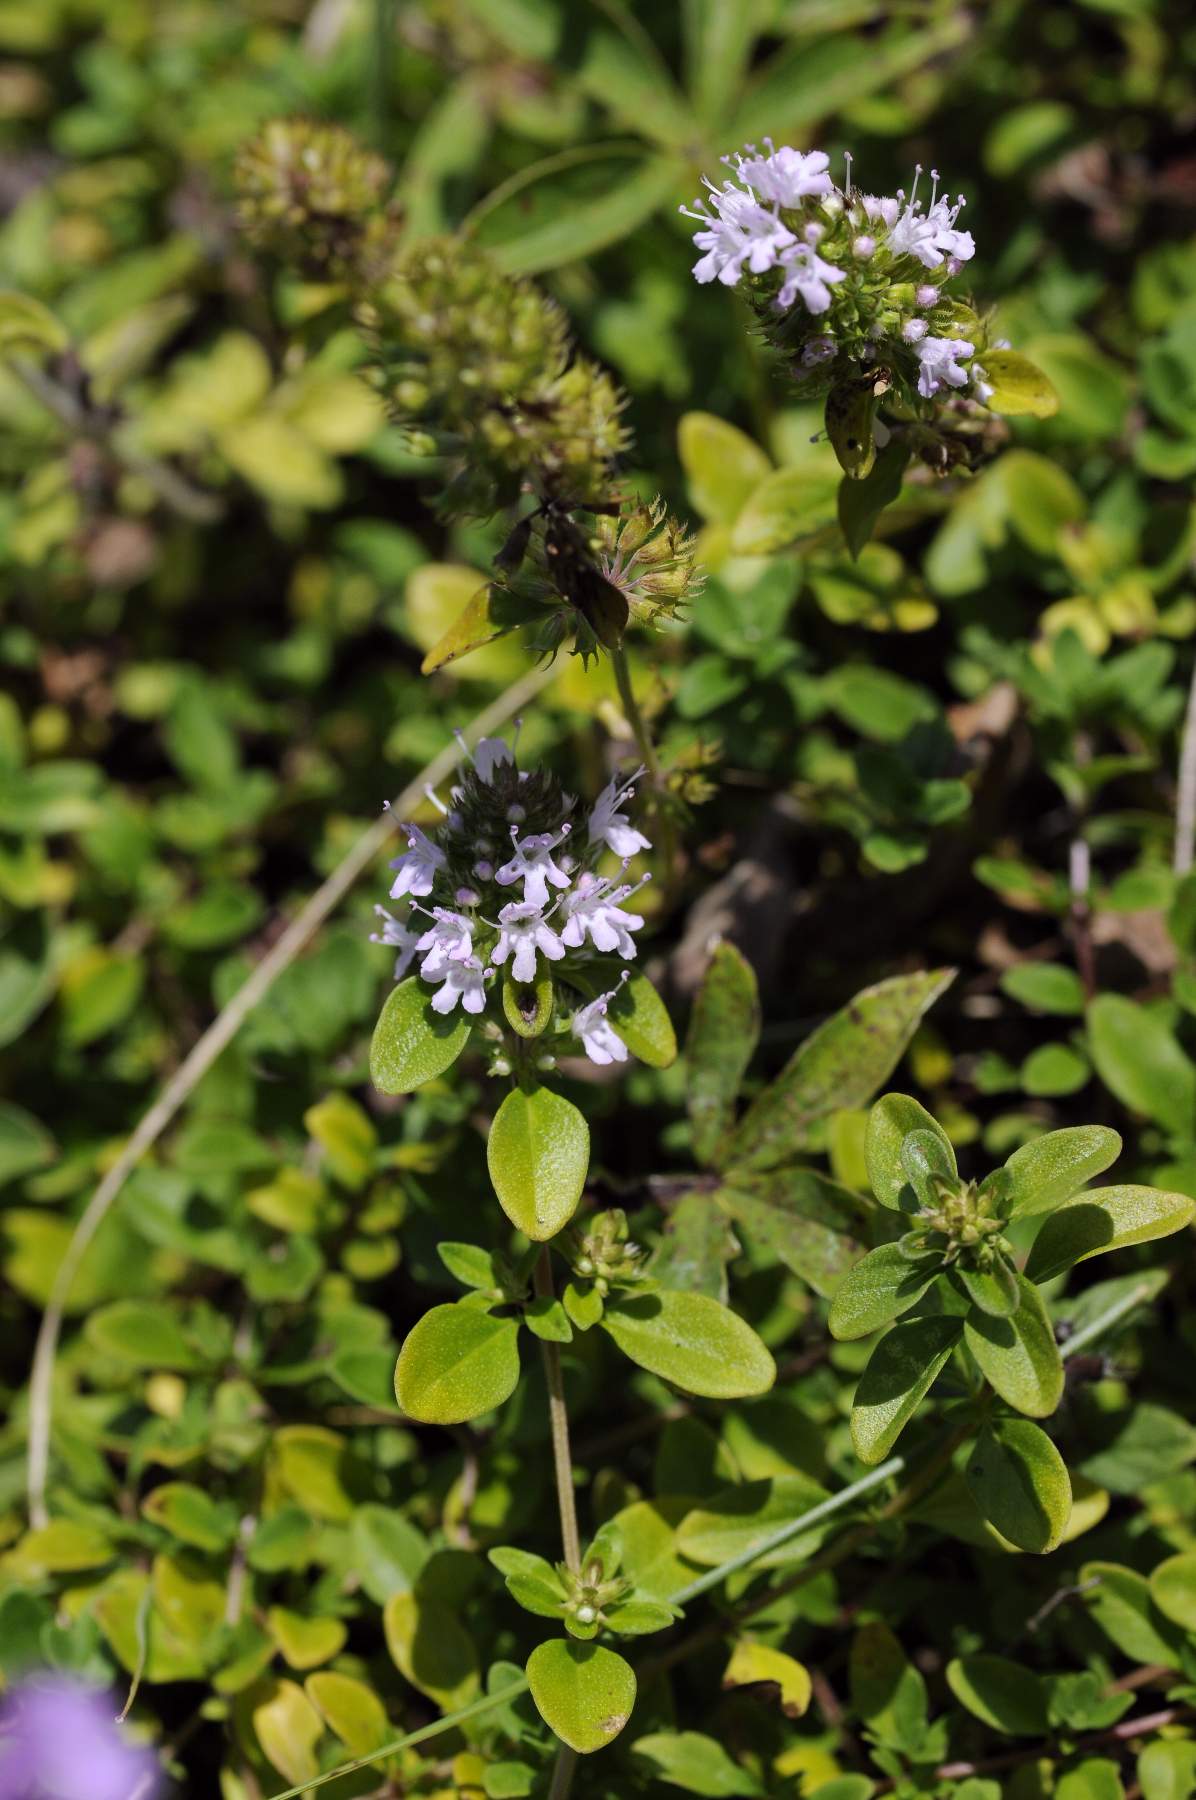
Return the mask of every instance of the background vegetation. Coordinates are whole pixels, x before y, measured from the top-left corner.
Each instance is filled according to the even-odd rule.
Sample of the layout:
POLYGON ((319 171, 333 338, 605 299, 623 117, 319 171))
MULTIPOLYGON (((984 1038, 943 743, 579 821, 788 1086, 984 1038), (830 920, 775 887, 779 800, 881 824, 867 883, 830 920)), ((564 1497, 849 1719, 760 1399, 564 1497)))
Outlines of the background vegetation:
MULTIPOLYGON (((27 1509, 30 1359, 76 1220, 163 1083, 402 784, 534 664, 513 638, 424 677, 419 664, 478 587, 510 520, 441 525, 427 499, 437 480, 359 376, 366 350, 332 295, 254 256, 235 223, 233 158, 264 120, 298 114, 345 123, 390 161, 408 240, 465 225, 507 272, 537 277, 629 394, 626 486, 690 516, 709 581, 678 624, 629 638, 633 677, 682 811, 680 879, 653 882, 641 954, 683 1028, 719 936, 743 950, 764 998, 760 1043, 741 1033, 748 1098, 863 985, 938 967, 959 970, 912 1038, 898 1084, 923 1098, 977 1177, 1046 1130, 1097 1122, 1126 1139, 1117 1177, 1196 1197, 1196 742, 1180 779, 1196 626, 1191 479, 1196 470, 1196 25, 1167 0, 999 0, 986 7, 809 0, 420 0, 5 1, 0 6, 0 270, 62 330, 53 358, 29 357, 19 305, 1 311, 0 1029, 4 1431, 0 1438, 0 1663, 8 1680, 43 1664, 137 1691, 132 1720, 164 1750, 181 1793, 271 1796, 502 1686, 536 1638, 483 1553, 508 1543, 556 1554, 543 1382, 534 1358, 505 1410, 452 1430, 416 1428, 393 1405, 395 1350, 424 1309, 456 1292, 433 1246, 510 1236, 486 1176, 481 1140, 494 1099, 477 1058, 400 1102, 369 1086, 367 1052, 393 953, 370 943, 382 855, 243 1023, 105 1216, 72 1281, 54 1377, 48 1489, 27 1509), (973 288, 1059 391, 1056 417, 1009 421, 975 478, 912 476, 857 560, 835 517, 839 471, 815 409, 795 405, 732 292, 694 286, 685 203, 724 151, 764 137, 854 157, 858 184, 890 193, 931 162, 968 201, 973 288)), ((640 1696, 628 1730, 575 1778, 579 1795, 959 1793, 969 1800, 1186 1796, 1195 1790, 1196 1355, 1186 1234, 1044 1285, 1062 1342, 1113 1310, 1113 1326, 1074 1357, 1050 1431, 1076 1497, 1058 1548, 1036 1557, 994 1537, 956 1468, 893 1513, 879 1489, 846 1549, 837 1523, 729 1580, 639 1661, 640 1696)), ((756 1402, 690 1401, 589 1333, 563 1348, 582 1507, 590 1529, 634 1506, 641 1584, 665 1598, 744 1544, 742 1515, 780 1523, 858 1476, 848 1415, 869 1346, 827 1337, 827 1297, 870 1233, 793 1195, 716 1207, 692 1058, 609 1081, 571 1065, 567 1085, 592 1130, 591 1200, 622 1208, 675 1285, 731 1299, 777 1356, 779 1385, 756 1402)), ((525 1698, 335 1783, 336 1793, 544 1794, 555 1746, 525 1698)), ((562 656, 525 694, 521 758, 592 796, 630 742, 610 666, 562 656)), ((802 1166, 864 1195, 863 1114, 867 1090, 835 1092, 791 1137, 802 1166)), ((937 1414, 910 1429, 909 1464, 942 1438, 937 1414)))

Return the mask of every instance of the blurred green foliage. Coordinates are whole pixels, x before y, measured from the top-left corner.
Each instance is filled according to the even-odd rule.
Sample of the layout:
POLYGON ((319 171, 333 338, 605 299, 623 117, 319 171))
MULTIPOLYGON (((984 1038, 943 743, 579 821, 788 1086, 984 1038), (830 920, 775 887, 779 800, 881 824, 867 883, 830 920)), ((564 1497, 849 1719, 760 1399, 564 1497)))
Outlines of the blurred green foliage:
MULTIPOLYGON (((593 1330, 564 1347, 582 1506, 593 1530, 617 1515, 637 1588, 657 1601, 854 1476, 851 1399, 872 1344, 828 1340, 828 1295, 866 1236, 863 1108, 885 1071, 815 1117, 795 1164, 724 1180, 715 1142, 812 1030, 868 983, 948 964, 960 974, 912 1039, 902 1071, 976 1174, 1050 1130, 1097 1121, 1127 1140, 1118 1177, 1196 1197, 1196 881, 1177 777, 1196 629, 1191 478, 1196 472, 1196 24, 1176 0, 906 0, 693 0, 632 6, 621 0, 0 0, 0 369, 0 1146, 4 1427, 0 1435, 0 1669, 8 1681, 33 1664, 140 1686, 132 1718, 166 1750, 181 1793, 251 1800, 305 1781, 511 1679, 534 1637, 480 1551, 513 1542, 555 1555, 544 1386, 535 1358, 503 1413, 450 1431, 416 1429, 394 1406, 396 1346, 430 1302, 455 1293, 434 1245, 510 1238, 484 1171, 477 1062, 396 1103, 368 1087, 368 1041, 393 958, 368 940, 381 866, 259 1005, 105 1221, 74 1285, 56 1379, 48 1527, 24 1514, 28 1368, 40 1312, 85 1201, 167 1075, 389 795, 529 663, 507 638, 422 678, 419 666, 481 584, 511 521, 439 522, 429 503, 445 471, 413 450, 359 374, 368 355, 337 289, 258 261, 234 219, 233 161, 264 120, 299 114, 347 124, 391 163, 407 240, 466 227, 506 273, 535 276, 630 396, 628 490, 688 512, 710 580, 679 624, 631 639, 634 682, 686 815, 681 889, 653 883, 651 962, 679 1022, 692 1007, 713 935, 737 942, 758 971, 764 1030, 728 1029, 726 1081, 699 1060, 568 1086, 591 1123, 596 1196, 626 1209, 662 1283, 733 1300, 779 1361, 773 1393, 729 1406, 683 1399, 593 1330), (859 184, 891 193, 920 159, 968 196, 976 291, 1060 393, 1056 417, 1008 421, 998 456, 974 479, 909 478, 857 558, 837 523, 838 468, 815 411, 792 404, 733 293, 694 286, 683 202, 722 153, 764 136, 853 157, 859 184)), ((1015 1555, 979 1513, 961 1466, 841 1563, 780 1592, 820 1537, 726 1583, 728 1622, 674 1668, 644 1670, 630 1728, 577 1778, 580 1796, 958 1794, 970 1800, 1192 1795, 1196 1510, 1192 1266, 1179 1237, 1043 1285, 1062 1341, 1130 1294, 1149 1299, 1069 1368, 1049 1430, 1072 1472, 1072 1509, 1049 1556, 1015 1555), (1112 1737, 1139 1686, 1167 1728, 1112 1737)), ((544 1795, 553 1744, 526 1699, 329 1787, 335 1794, 544 1795)), ((623 720, 609 668, 563 659, 525 719, 521 754, 594 793, 623 720)))

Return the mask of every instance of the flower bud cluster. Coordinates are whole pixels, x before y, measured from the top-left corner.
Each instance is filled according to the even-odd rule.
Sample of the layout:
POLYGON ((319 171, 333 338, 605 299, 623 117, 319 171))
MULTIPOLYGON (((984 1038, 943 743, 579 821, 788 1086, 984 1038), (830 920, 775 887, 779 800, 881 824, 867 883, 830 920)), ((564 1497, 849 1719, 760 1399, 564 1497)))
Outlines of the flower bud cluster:
POLYGON ((394 245, 401 221, 400 209, 385 199, 393 179, 388 163, 359 144, 352 135, 337 125, 302 119, 273 119, 240 150, 235 169, 239 224, 250 242, 316 279, 361 283, 372 266, 380 266, 394 245))
POLYGON ((612 466, 630 441, 621 417, 626 398, 611 377, 589 358, 571 357, 567 326, 559 307, 531 283, 505 275, 485 251, 460 240, 432 240, 413 245, 397 257, 357 310, 376 353, 376 384, 417 451, 447 457, 450 473, 442 504, 448 513, 486 515, 515 500, 528 482, 542 495, 567 496, 577 506, 605 502, 612 488, 612 466))
POLYGON ((433 835, 407 825, 407 849, 390 865, 396 871, 390 897, 408 902, 409 912, 401 919, 379 906, 383 926, 374 938, 397 948, 396 981, 414 966, 430 990, 431 1010, 446 1016, 460 1008, 486 1026, 498 1046, 492 1072, 508 1074, 534 1038, 536 1066, 550 1067, 555 1055, 578 1045, 596 1065, 625 1061, 629 1051, 608 1015, 628 972, 616 975, 619 961, 632 961, 644 919, 625 905, 650 877, 633 884, 625 879, 632 858, 652 846, 621 809, 634 792, 633 783, 612 779, 586 815, 549 772, 519 770, 512 748, 498 738, 481 740, 444 806, 442 824, 433 835), (622 865, 614 875, 599 873, 609 851, 622 865))
POLYGON ((919 198, 920 164, 908 195, 901 189, 892 197, 865 194, 851 184, 850 165, 843 188, 834 185, 825 152, 777 148, 766 138, 763 154, 754 146, 724 160, 732 176, 719 186, 707 180, 708 196, 681 210, 699 224, 693 243, 703 252, 693 271, 698 282, 717 281, 743 290, 771 342, 784 352, 800 392, 814 397, 873 373, 876 394, 891 390, 912 407, 959 390, 982 402, 992 393, 979 357, 986 344, 985 328, 971 306, 947 293, 947 285, 975 255, 972 234, 958 227, 964 196, 951 200, 938 192, 939 175, 932 169, 929 200, 919 198))
POLYGON ((597 1293, 605 1299, 612 1285, 628 1285, 640 1280, 643 1274, 644 1249, 630 1238, 627 1218, 623 1209, 615 1208, 595 1214, 587 1220, 585 1230, 573 1225, 563 1237, 562 1246, 575 1276, 582 1281, 592 1282, 597 1293))

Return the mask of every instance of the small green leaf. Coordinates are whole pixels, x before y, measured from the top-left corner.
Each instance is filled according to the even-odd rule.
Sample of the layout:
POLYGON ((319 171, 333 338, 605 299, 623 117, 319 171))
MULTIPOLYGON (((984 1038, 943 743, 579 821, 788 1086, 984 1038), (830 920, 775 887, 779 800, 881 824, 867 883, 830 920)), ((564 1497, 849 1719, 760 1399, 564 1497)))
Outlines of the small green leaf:
POLYGON ((734 1800, 734 1796, 751 1800, 766 1793, 757 1776, 733 1760, 721 1743, 695 1730, 653 1732, 638 1739, 631 1748, 633 1757, 645 1766, 654 1787, 657 1782, 712 1800, 734 1800))
POLYGON ((308 1671, 329 1660, 341 1650, 347 1638, 347 1628, 343 1621, 335 1618, 310 1618, 279 1606, 268 1608, 265 1621, 268 1631, 286 1662, 293 1668, 308 1671))
POLYGON ((208 1551, 224 1550, 232 1541, 237 1532, 237 1513, 231 1505, 214 1501, 201 1487, 180 1481, 164 1483, 152 1490, 142 1502, 142 1515, 183 1542, 208 1551))
POLYGON ((304 1684, 306 1694, 327 1725, 341 1741, 352 1756, 365 1756, 378 1749, 393 1734, 384 1707, 372 1688, 355 1677, 334 1671, 321 1671, 308 1677, 304 1684))
POLYGON ((641 972, 633 971, 628 979, 622 982, 608 1008, 607 1018, 633 1055, 650 1067, 661 1069, 669 1067, 676 1060, 677 1044, 674 1029, 666 1007, 653 984, 641 972))
POLYGON ((1182 1667, 1186 1633, 1157 1606, 1150 1581, 1136 1571, 1113 1563, 1096 1561, 1082 1565, 1079 1575, 1085 1603, 1098 1624, 1117 1648, 1134 1662, 1178 1668, 1182 1667))
POLYGON ((584 1117, 572 1103, 545 1087, 513 1089, 504 1099, 492 1123, 487 1144, 487 1161, 492 1183, 508 1218, 533 1241, 544 1241, 556 1235, 572 1219, 583 1190, 589 1163, 589 1131, 584 1117))
POLYGON ((912 1189, 921 1207, 931 1209, 937 1206, 940 1197, 935 1178, 953 1185, 958 1180, 954 1152, 937 1125, 933 1130, 921 1129, 911 1131, 904 1140, 901 1149, 901 1164, 907 1183, 912 1189))
POLYGON ((477 1654, 471 1637, 455 1612, 444 1604, 406 1592, 393 1595, 383 1607, 383 1626, 389 1655, 403 1676, 447 1712, 463 1706, 476 1696, 480 1684, 477 1654))
POLYGON ((901 1158, 904 1141, 911 1132, 918 1131, 934 1134, 940 1141, 943 1154, 951 1173, 957 1173, 953 1149, 946 1135, 930 1113, 915 1098, 899 1093, 885 1094, 872 1108, 868 1118, 865 1151, 869 1181, 877 1201, 892 1210, 913 1210, 912 1198, 907 1208, 901 1205, 901 1195, 909 1193, 909 1179, 901 1158))
POLYGON ((771 555, 802 541, 835 522, 839 476, 833 465, 814 467, 809 464, 778 469, 769 474, 742 507, 731 529, 731 549, 737 557, 771 555))
POLYGON ((640 1599, 634 1599, 605 1606, 604 1616, 610 1628, 621 1635, 648 1635, 669 1627, 679 1616, 678 1610, 664 1603, 640 1599))
POLYGON ((857 1386, 851 1414, 851 1436, 857 1457, 870 1466, 883 1460, 944 1366, 960 1336, 963 1322, 952 1316, 931 1316, 897 1324, 877 1344, 857 1386))
POLYGON ((744 1637, 736 1643, 723 1677, 723 1689, 764 1683, 776 1689, 781 1708, 787 1717, 796 1718, 804 1715, 812 1698, 812 1683, 808 1669, 793 1657, 775 1648, 744 1637))
POLYGON ((717 1203, 754 1241, 765 1245, 820 1296, 833 1296, 858 1260, 868 1236, 859 1198, 816 1170, 795 1165, 754 1174, 734 1172, 714 1196, 717 1203))
POLYGON ((803 1042, 780 1074, 751 1105, 737 1127, 726 1158, 728 1165, 760 1170, 791 1160, 795 1152, 809 1144, 812 1131, 834 1112, 865 1104, 890 1074, 925 1013, 954 977, 954 970, 937 970, 891 978, 863 991, 803 1042))
POLYGON ((1189 1739, 1179 1740, 1156 1739, 1145 1746, 1138 1759, 1136 1772, 1143 1800, 1190 1800, 1196 1789, 1196 1743, 1189 1739))
POLYGON ((947 1682, 956 1698, 976 1717, 994 1729, 1010 1735, 1036 1737, 1044 1736, 1048 1730, 1047 1693, 1042 1679, 1022 1665, 997 1655, 979 1654, 953 1659, 946 1668, 947 1682))
POLYGON ((518 983, 511 976, 509 970, 504 969, 501 987, 501 997, 504 1014, 511 1027, 521 1037, 532 1038, 542 1035, 551 1020, 555 996, 554 984, 550 972, 541 969, 532 983, 518 983))
POLYGON ((705 520, 726 524, 732 522, 748 498, 772 471, 772 465, 765 451, 737 427, 712 414, 695 410, 682 415, 677 436, 679 457, 687 479, 691 502, 705 520))
POLYGON ((54 1139, 34 1116, 22 1108, 9 1102, 0 1102, 0 1184, 18 1178, 54 1161, 56 1150, 54 1139))
POLYGON ((1015 1272, 1003 1256, 997 1254, 987 1269, 969 1267, 961 1262, 956 1266, 955 1273, 977 1311, 1000 1319, 1006 1319, 1016 1312, 1019 1304, 1019 1295, 1015 1272))
POLYGON ((441 1424, 464 1422, 500 1406, 512 1393, 519 1378, 518 1327, 516 1320, 496 1317, 464 1303, 437 1306, 425 1313, 405 1339, 396 1365, 395 1390, 399 1405, 408 1416, 422 1422, 441 1424))
POLYGON ((191 1371, 203 1367, 204 1359, 185 1333, 173 1307, 167 1302, 119 1300, 92 1313, 86 1322, 85 1335, 94 1351, 140 1368, 191 1371))
POLYGON ((626 1725, 636 1701, 636 1677, 630 1665, 618 1654, 596 1644, 583 1644, 563 1639, 550 1639, 533 1650, 525 1669, 536 1708, 557 1737, 582 1756, 594 1753, 609 1744, 626 1725))
POLYGON ((1030 1217, 1054 1208, 1115 1162, 1122 1149, 1120 1134, 1101 1125, 1054 1130, 1032 1140, 1010 1155, 1005 1166, 1012 1180, 1008 1217, 1030 1217))
MULTIPOLYGON (((479 584, 468 599, 462 611, 438 640, 427 650, 421 665, 421 673, 428 675, 502 637, 523 622, 526 615, 519 610, 503 588, 478 576, 479 584)), ((425 565, 424 569, 416 572, 412 585, 420 578, 426 586, 429 579, 435 579, 446 565, 425 565)), ((457 575, 457 571, 449 565, 450 575, 457 575)))
POLYGON ((370 1053, 370 1073, 375 1087, 384 1094, 395 1095, 409 1092, 444 1073, 457 1060, 469 1038, 472 1023, 468 1015, 458 1012, 444 1016, 431 1010, 432 991, 415 975, 399 983, 387 997, 373 1035, 370 1053))
POLYGON ((776 1368, 771 1354, 752 1328, 729 1308, 703 1294, 661 1288, 647 1293, 642 1287, 625 1296, 612 1296, 607 1302, 600 1324, 633 1362, 690 1393, 725 1399, 750 1396, 766 1392, 775 1381, 776 1368))
POLYGON ((833 1336, 842 1341, 868 1336, 896 1318, 913 1306, 940 1272, 940 1264, 932 1259, 913 1263, 896 1244, 885 1244, 871 1251, 850 1270, 834 1294, 829 1317, 829 1327, 833 1336))
POLYGON ((1067 1470, 1054 1444, 1039 1427, 1023 1419, 1000 1419, 992 1422, 981 1432, 965 1471, 968 1488, 982 1515, 1008 1541, 1024 1551, 1046 1553, 1058 1546, 1071 1514, 1072 1492, 1067 1470))
POLYGON ((862 478, 845 477, 838 489, 838 520, 852 559, 857 559, 871 537, 881 513, 899 497, 901 491, 904 472, 910 458, 910 447, 898 440, 893 440, 876 458, 871 471, 862 478))
POLYGON ((1123 1247, 1166 1237, 1186 1227, 1196 1212, 1196 1203, 1188 1196, 1140 1186, 1123 1186, 1091 1190, 1071 1197, 1046 1219, 1030 1251, 1025 1270, 1030 1280, 1039 1284, 1090 1258, 1123 1247))
POLYGON ((1045 373, 1026 357, 1012 350, 994 350, 983 353, 985 378, 994 390, 986 403, 993 411, 1006 416, 1030 415, 1039 418, 1050 417, 1059 410, 1059 396, 1054 386, 1045 373))
POLYGON ((755 972, 731 942, 723 941, 716 946, 692 1010, 685 1051, 687 1074, 687 1105, 691 1124, 694 1154, 700 1164, 718 1163, 720 1144, 733 1123, 736 1096, 759 1037, 760 1007, 755 972))
POLYGON ((1151 1597, 1158 1608, 1166 1617, 1190 1633, 1196 1633, 1196 1551, 1185 1551, 1166 1559, 1155 1567, 1150 1576, 1151 1597))
POLYGON ((979 1368, 996 1392, 1018 1411, 1033 1417, 1046 1417, 1055 1410, 1062 1395, 1064 1376, 1062 1359, 1044 1303, 1035 1285, 1023 1275, 1015 1276, 1019 1305, 1011 1317, 997 1317, 976 1309, 965 1318, 965 1340, 979 1368))
MULTIPOLYGON (((803 1473, 738 1484, 710 1495, 702 1504, 686 1512, 676 1532, 675 1547, 677 1554, 708 1568, 750 1553, 755 1546, 798 1519, 828 1497, 826 1488, 803 1473)), ((822 1539, 822 1528, 815 1526, 760 1556, 756 1566, 763 1568, 782 1566, 807 1557, 822 1539)))
POLYGON ((14 290, 0 291, 0 356, 16 352, 42 351, 57 352, 66 348, 69 338, 64 327, 42 302, 31 296, 14 290))
POLYGON ((1185 1053, 1169 1023, 1157 1012, 1117 994, 1100 995, 1088 1009, 1087 1021, 1091 1054, 1100 1079, 1124 1105, 1180 1136, 1190 1135, 1196 1110, 1196 1063, 1185 1053))

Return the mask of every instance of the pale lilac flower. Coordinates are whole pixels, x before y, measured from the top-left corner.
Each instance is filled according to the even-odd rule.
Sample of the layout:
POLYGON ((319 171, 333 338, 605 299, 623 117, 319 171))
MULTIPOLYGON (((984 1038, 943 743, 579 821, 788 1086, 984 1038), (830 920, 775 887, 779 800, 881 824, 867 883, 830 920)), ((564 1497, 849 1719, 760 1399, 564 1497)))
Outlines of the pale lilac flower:
POLYGON ((128 1800, 135 1792, 140 1800, 149 1800, 162 1792, 159 1767, 152 1751, 131 1744, 114 1720, 116 1704, 112 1697, 57 1676, 31 1679, 8 1695, 0 1712, 0 1800, 128 1800))
POLYGON ((788 146, 775 149, 770 138, 764 138, 769 154, 735 159, 738 174, 761 198, 782 207, 794 207, 804 198, 830 195, 833 186, 829 173, 829 157, 822 151, 803 153, 788 146))
POLYGON ((561 937, 546 923, 541 907, 525 903, 508 903, 499 913, 500 937, 492 952, 491 961, 500 966, 511 956, 513 977, 519 983, 529 983, 535 980, 538 951, 549 960, 556 961, 566 956, 561 937))
POLYGON ((917 346, 920 367, 918 379, 918 391, 926 398, 932 397, 943 383, 956 388, 966 386, 969 372, 962 367, 960 359, 972 357, 974 346, 967 340, 926 336, 917 346))
POLYGON ((370 933, 370 941, 395 947, 399 950, 394 969, 394 981, 402 978, 415 956, 419 934, 409 928, 406 923, 395 918, 382 905, 376 905, 374 911, 384 922, 381 932, 370 933))
POLYGON ((630 824, 628 816, 620 810, 621 803, 635 795, 634 783, 644 772, 642 765, 628 781, 620 785, 617 776, 613 777, 598 797, 590 813, 587 830, 590 844, 605 843, 615 854, 625 859, 651 847, 650 841, 630 824))
POLYGON ((817 255, 813 247, 804 243, 794 245, 782 253, 780 260, 786 277, 774 303, 778 311, 788 310, 799 295, 810 314, 820 314, 829 309, 831 302, 830 287, 844 279, 844 272, 817 255))
POLYGON ((512 830, 514 856, 496 872, 495 879, 500 885, 509 886, 520 880, 524 883, 523 902, 542 909, 548 902, 548 887, 550 883, 558 889, 569 887, 570 877, 554 859, 552 853, 568 837, 571 827, 566 823, 555 836, 548 834, 533 834, 519 840, 516 829, 512 830))
POLYGON ((987 403, 995 391, 994 385, 987 380, 987 371, 980 363, 973 362, 970 371, 972 389, 977 399, 983 403, 987 403))
POLYGON ((906 343, 913 344, 926 337, 929 329, 928 322, 921 318, 910 318, 902 328, 902 337, 906 343))
POLYGON ((599 996, 577 1011, 573 1018, 573 1029, 589 1059, 599 1066, 628 1060, 628 1048, 607 1020, 606 1015, 611 1001, 619 991, 617 987, 599 996))
POLYGON ((482 737, 471 752, 461 730, 454 730, 454 735, 463 750, 473 763, 480 779, 487 784, 492 783, 495 771, 501 764, 514 762, 514 750, 500 737, 482 737))
POLYGON ((416 943, 416 951, 424 956, 419 971, 424 980, 438 980, 448 969, 450 964, 468 961, 473 953, 473 922, 460 914, 444 908, 433 908, 433 925, 422 934, 416 943))
MULTIPOLYGON (((922 168, 918 164, 914 184, 908 201, 890 228, 889 247, 893 254, 911 254, 928 269, 936 268, 948 257, 960 265, 974 256, 974 243, 970 233, 955 230, 955 221, 966 200, 960 195, 953 206, 937 193, 938 171, 932 170, 932 194, 929 209, 924 213, 916 195, 922 168)), ((898 199, 903 200, 905 195, 899 191, 898 199)))
POLYGON ((801 355, 801 362, 804 367, 812 367, 834 356, 837 350, 836 340, 826 333, 809 340, 803 348, 801 355))
POLYGON ((717 279, 728 287, 736 284, 746 261, 753 273, 763 273, 777 262, 780 251, 795 241, 793 235, 778 218, 750 195, 728 184, 720 190, 707 181, 715 211, 711 214, 704 199, 695 200, 695 210, 682 207, 681 212, 698 222, 702 228, 692 236, 695 246, 706 253, 693 267, 694 278, 701 284, 717 279))
POLYGON ((408 851, 389 865, 398 871, 391 889, 391 898, 400 898, 404 896, 423 897, 431 893, 436 872, 445 866, 445 854, 425 834, 417 825, 406 825, 408 851))
POLYGON ((928 308, 936 304, 939 297, 939 289, 932 284, 920 284, 915 291, 915 299, 919 306, 928 308))
POLYGON ((869 260, 876 251, 876 238, 870 234, 864 233, 859 235, 853 240, 852 247, 853 255, 862 260, 869 260))
POLYGON ((447 1014, 454 1010, 459 999, 466 1013, 480 1014, 485 1008, 484 974, 482 964, 474 957, 467 961, 455 961, 446 965, 443 982, 431 1001, 432 1009, 440 1014, 447 1014))
POLYGON ((582 949, 588 935, 595 948, 604 954, 615 952, 629 960, 636 956, 636 946, 630 934, 642 928, 644 921, 643 916, 624 912, 622 903, 639 889, 627 884, 618 885, 586 871, 578 879, 576 886, 562 901, 567 920, 561 932, 562 942, 571 949, 582 949))
POLYGON ((861 200, 866 216, 874 223, 883 223, 890 231, 901 215, 901 202, 898 198, 872 195, 864 195, 861 200))

